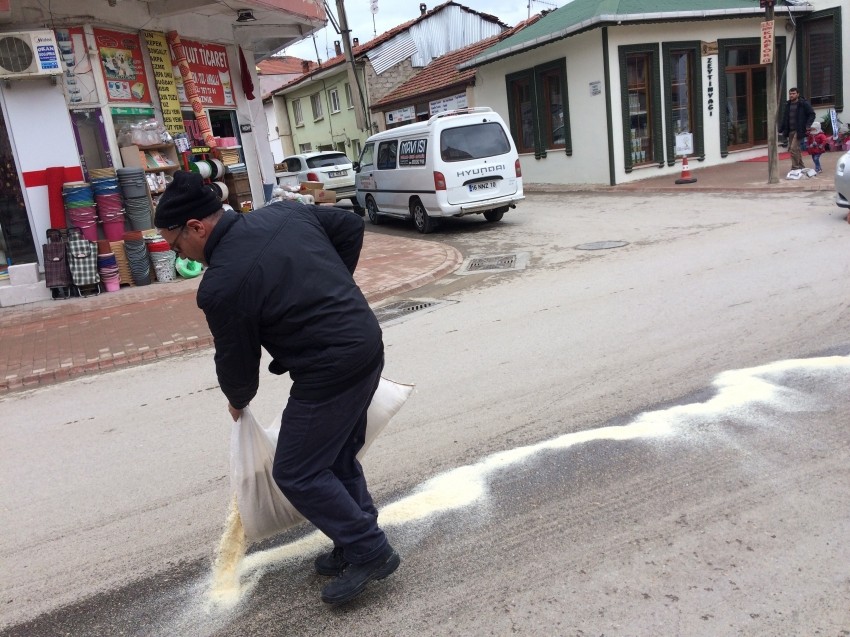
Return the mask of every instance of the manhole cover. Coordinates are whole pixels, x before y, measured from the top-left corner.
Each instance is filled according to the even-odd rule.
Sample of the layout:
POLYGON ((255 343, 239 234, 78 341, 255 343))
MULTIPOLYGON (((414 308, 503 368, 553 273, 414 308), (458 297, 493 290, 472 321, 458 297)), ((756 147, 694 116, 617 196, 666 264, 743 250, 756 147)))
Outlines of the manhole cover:
POLYGON ((628 242, 622 241, 597 241, 599 242, 594 242, 582 244, 575 246, 575 249, 582 250, 599 250, 623 247, 624 246, 628 245, 628 242))
POLYGON ((462 267, 454 273, 459 275, 470 274, 474 274, 486 272, 498 272, 520 270, 525 269, 529 258, 529 254, 521 251, 521 253, 496 255, 470 255, 466 260, 462 267))
POLYGON ((381 324, 385 324, 397 322, 406 318, 415 312, 426 311, 431 311, 455 301, 419 300, 403 300, 401 301, 393 302, 373 310, 376 317, 381 324))

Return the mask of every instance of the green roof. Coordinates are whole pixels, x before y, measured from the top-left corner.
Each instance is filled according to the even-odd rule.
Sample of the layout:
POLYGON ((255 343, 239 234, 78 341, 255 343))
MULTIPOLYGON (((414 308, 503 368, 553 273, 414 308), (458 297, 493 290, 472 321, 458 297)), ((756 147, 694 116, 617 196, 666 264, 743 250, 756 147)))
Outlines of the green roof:
MULTIPOLYGON (((698 2, 691 0, 574 0, 549 13, 533 24, 489 48, 459 68, 478 66, 594 28, 619 23, 661 22, 670 21, 719 19, 740 17, 763 16, 765 10, 759 6, 759 0, 705 0, 698 2)), ((812 8, 808 6, 781 6, 781 11, 791 10, 797 14, 810 12, 812 8)))

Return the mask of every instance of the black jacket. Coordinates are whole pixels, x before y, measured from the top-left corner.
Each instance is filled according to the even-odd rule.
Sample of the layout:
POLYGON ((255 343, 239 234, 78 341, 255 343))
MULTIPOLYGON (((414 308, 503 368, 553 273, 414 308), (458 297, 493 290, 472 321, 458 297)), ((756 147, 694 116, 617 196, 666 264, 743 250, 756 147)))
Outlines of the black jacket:
POLYGON ((816 116, 815 111, 808 101, 799 96, 797 100, 796 121, 792 124, 790 121, 790 100, 786 101, 785 108, 783 115, 782 124, 779 130, 780 134, 788 136, 791 131, 796 131, 798 138, 803 140, 809 127, 813 122, 816 116))
POLYGON ((207 268, 197 292, 197 304, 204 312, 215 342, 215 362, 220 387, 232 406, 241 409, 251 401, 258 389, 261 346, 275 359, 269 369, 278 374, 289 370, 293 383, 291 396, 303 399, 320 399, 332 396, 373 371, 383 360, 382 332, 376 318, 352 276, 358 262, 364 234, 364 221, 356 215, 335 207, 306 205, 289 201, 275 203, 246 214, 226 211, 213 229, 204 248, 207 268))

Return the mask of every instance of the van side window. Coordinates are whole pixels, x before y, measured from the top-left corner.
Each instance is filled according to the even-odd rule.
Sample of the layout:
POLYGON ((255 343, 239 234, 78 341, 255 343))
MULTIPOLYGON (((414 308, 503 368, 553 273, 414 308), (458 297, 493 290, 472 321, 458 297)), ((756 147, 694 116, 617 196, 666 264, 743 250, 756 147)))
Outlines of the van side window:
POLYGON ((377 168, 380 170, 396 169, 397 145, 397 141, 395 140, 380 143, 378 149, 377 168))
POLYGON ((374 162, 374 143, 367 143, 364 147, 361 153, 359 161, 361 167, 371 166, 374 162))
POLYGON ((510 152, 511 147, 503 128, 498 122, 486 122, 483 123, 444 129, 441 134, 440 143, 440 150, 442 159, 448 162, 482 158, 505 154, 510 152))

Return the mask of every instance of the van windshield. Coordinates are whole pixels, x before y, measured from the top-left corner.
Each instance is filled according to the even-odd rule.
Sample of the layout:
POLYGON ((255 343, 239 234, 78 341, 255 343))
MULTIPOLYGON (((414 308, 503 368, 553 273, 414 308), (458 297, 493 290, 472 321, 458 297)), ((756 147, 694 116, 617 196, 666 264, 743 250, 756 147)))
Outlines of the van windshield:
POLYGON ((504 154, 510 152, 510 144, 501 125, 497 122, 487 122, 476 124, 444 129, 441 134, 440 145, 442 159, 447 162, 484 158, 504 154))

